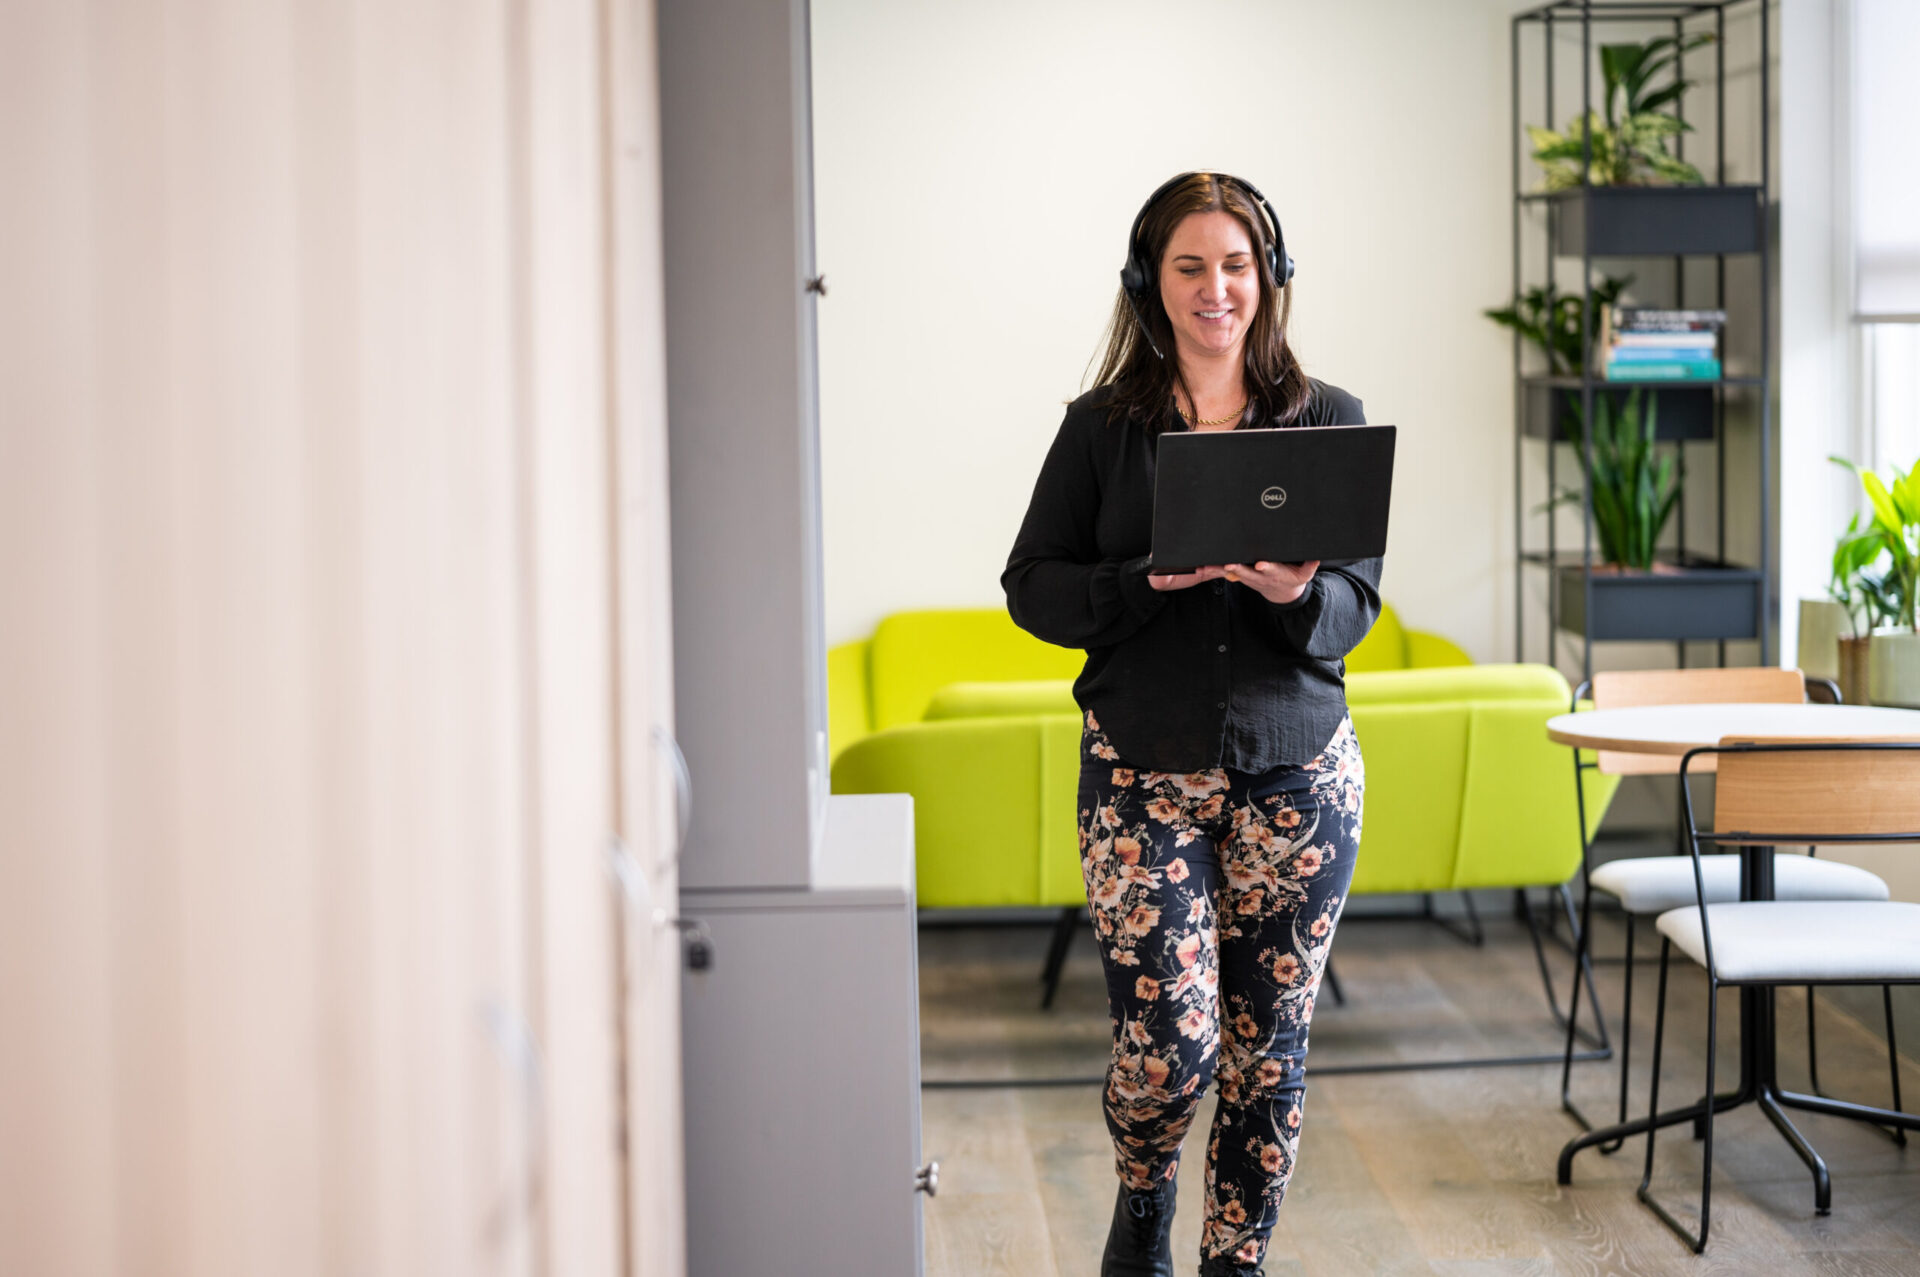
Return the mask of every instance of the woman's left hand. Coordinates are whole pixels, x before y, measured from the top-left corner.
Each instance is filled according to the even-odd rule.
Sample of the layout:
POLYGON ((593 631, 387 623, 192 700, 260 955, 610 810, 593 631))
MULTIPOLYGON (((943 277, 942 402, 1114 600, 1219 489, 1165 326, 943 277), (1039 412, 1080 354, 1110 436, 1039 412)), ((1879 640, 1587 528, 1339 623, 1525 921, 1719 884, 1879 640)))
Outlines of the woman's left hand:
POLYGON ((1252 565, 1226 564, 1220 570, 1225 579, 1246 584, 1274 604, 1289 604, 1295 602, 1305 593, 1319 566, 1318 560, 1294 564, 1262 561, 1252 565))

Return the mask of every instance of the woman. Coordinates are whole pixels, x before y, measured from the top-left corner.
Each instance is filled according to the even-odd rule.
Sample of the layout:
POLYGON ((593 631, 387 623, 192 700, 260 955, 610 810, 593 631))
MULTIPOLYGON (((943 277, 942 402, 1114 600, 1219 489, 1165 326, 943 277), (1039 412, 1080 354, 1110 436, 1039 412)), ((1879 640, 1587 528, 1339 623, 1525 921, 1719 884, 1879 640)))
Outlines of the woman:
POLYGON ((1250 184, 1223 174, 1185 173, 1160 187, 1137 215, 1096 387, 1072 403, 1044 463, 1002 580, 1013 620, 1043 640, 1088 651, 1074 691, 1084 715, 1078 809, 1083 870, 1106 977, 1115 1038, 1103 1100, 1121 1182, 1101 1274, 1172 1274, 1170 1227, 1180 1146, 1209 1081, 1218 1081, 1218 1107, 1207 1148, 1201 1274, 1257 1274, 1293 1166, 1300 1132, 1308 1024, 1358 847, 1364 779, 1359 747, 1346 712, 1342 661, 1377 618, 1380 559, 1337 568, 1267 562, 1213 565, 1171 576, 1148 571, 1155 444, 1160 432, 1365 423, 1358 399, 1305 375, 1286 340, 1292 266, 1270 207, 1250 184))

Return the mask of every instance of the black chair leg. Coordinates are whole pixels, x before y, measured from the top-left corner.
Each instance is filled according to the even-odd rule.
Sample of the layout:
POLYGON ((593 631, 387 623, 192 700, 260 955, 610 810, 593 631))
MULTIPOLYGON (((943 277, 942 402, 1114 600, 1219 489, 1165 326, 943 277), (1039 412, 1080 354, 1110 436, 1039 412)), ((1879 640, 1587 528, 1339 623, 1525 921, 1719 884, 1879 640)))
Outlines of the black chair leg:
MULTIPOLYGON (((1323 981, 1333 996, 1336 1005, 1345 1006, 1347 1000, 1336 976, 1330 955, 1323 971, 1323 981)), ((1898 1107, 1897 1084, 1896 1080, 1896 1096, 1895 1103, 1898 1107)))
MULTIPOLYGON (((1806 986, 1809 1078, 1809 1090, 1811 1094, 1825 1098, 1834 1098, 1822 1089, 1818 1078, 1814 991, 1814 986, 1806 986)), ((1897 1049, 1895 1045, 1891 1005, 1890 986, 1882 985, 1887 1028, 1889 1064, 1894 1094, 1894 1110, 1900 1111, 1897 1049)), ((1880 1126, 1874 1123, 1874 1128, 1886 1134, 1899 1146, 1904 1147, 1908 1141, 1904 1128, 1880 1126)))
POLYGON ((1817 1095, 1825 1096, 1819 1082, 1817 1064, 1817 1045, 1814 997, 1814 987, 1810 985, 1806 987, 1807 1009, 1807 1026, 1809 1081, 1810 1092, 1817 1095))
MULTIPOLYGON (((1708 1041, 1702 1121, 1704 1125, 1703 1165, 1698 1234, 1692 1232, 1654 1199, 1650 1187, 1654 1156, 1656 1130, 1648 1129, 1643 1176, 1636 1192, 1638 1199, 1649 1208, 1697 1254, 1703 1252, 1710 1227, 1710 1202, 1713 1119, 1715 1108, 1715 1060, 1717 1049, 1717 983, 1708 972, 1708 1041)), ((1663 936, 1658 992, 1650 1094, 1649 1117, 1658 1114, 1658 1096, 1671 943, 1663 936)))
MULTIPOLYGON (((1563 1014, 1552 986, 1551 975, 1545 956, 1541 930, 1532 907, 1522 891, 1517 892, 1518 904, 1527 926, 1552 1017, 1557 1026, 1573 1024, 1577 1017, 1574 1013, 1563 1014)), ((1589 1034, 1575 1027, 1574 1032, 1596 1050, 1610 1051, 1611 1046, 1603 1015, 1595 1014, 1597 1034, 1589 1034)), ((1575 981, 1584 981, 1593 1004, 1598 1007, 1597 991, 1592 979, 1591 964, 1583 954, 1575 963, 1575 981)), ((1571 896, 1564 884, 1554 889, 1563 907, 1571 928, 1577 929, 1579 924, 1575 918, 1571 896)))
MULTIPOLYGON (((1620 1050, 1621 1054, 1618 1109, 1618 1122, 1626 1123, 1629 1098, 1629 1075, 1636 916, 1628 912, 1626 916, 1626 937, 1620 1050)), ((1598 1147, 1603 1154, 1615 1153, 1625 1143, 1623 1138, 1598 1147)))
MULTIPOLYGON (((1894 1111, 1904 1111, 1901 1096, 1899 1072, 1899 1058, 1896 1042, 1890 985, 1883 985, 1883 1004, 1887 1039, 1893 1107, 1894 1111)), ((1903 1148, 1907 1141, 1904 1128, 1896 1127, 1892 1129, 1894 1141, 1903 1148)))
POLYGON ((1074 932, 1077 928, 1083 909, 1078 906, 1062 908, 1054 926, 1041 978, 1045 986, 1041 1005, 1043 1009, 1050 1009, 1054 999, 1074 932))

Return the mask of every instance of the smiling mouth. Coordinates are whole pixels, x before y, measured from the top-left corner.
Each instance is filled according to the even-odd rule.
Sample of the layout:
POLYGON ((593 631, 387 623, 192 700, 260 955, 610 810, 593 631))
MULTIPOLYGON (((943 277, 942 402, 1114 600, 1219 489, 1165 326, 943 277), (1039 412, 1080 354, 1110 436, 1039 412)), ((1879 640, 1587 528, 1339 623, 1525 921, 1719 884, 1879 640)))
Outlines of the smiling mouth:
POLYGON ((1230 313, 1230 310, 1219 310, 1209 311, 1203 310, 1195 313, 1201 318, 1211 320, 1215 320, 1223 318, 1230 313))

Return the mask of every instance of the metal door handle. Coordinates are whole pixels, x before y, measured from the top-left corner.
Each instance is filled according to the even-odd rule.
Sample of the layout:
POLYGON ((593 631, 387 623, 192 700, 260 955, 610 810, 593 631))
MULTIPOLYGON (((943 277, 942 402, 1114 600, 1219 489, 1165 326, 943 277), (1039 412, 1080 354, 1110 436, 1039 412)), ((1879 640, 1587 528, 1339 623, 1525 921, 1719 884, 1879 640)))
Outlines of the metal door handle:
POLYGON ((652 727, 652 738, 655 744, 663 747, 674 774, 676 798, 676 823, 677 835, 674 856, 676 861, 684 850, 690 830, 693 797, 690 770, 684 755, 675 738, 665 727, 657 724, 652 727))
POLYGON ((930 1198, 936 1196, 939 1176, 939 1164, 937 1159, 932 1159, 916 1170, 914 1178, 914 1191, 923 1192, 930 1198))

